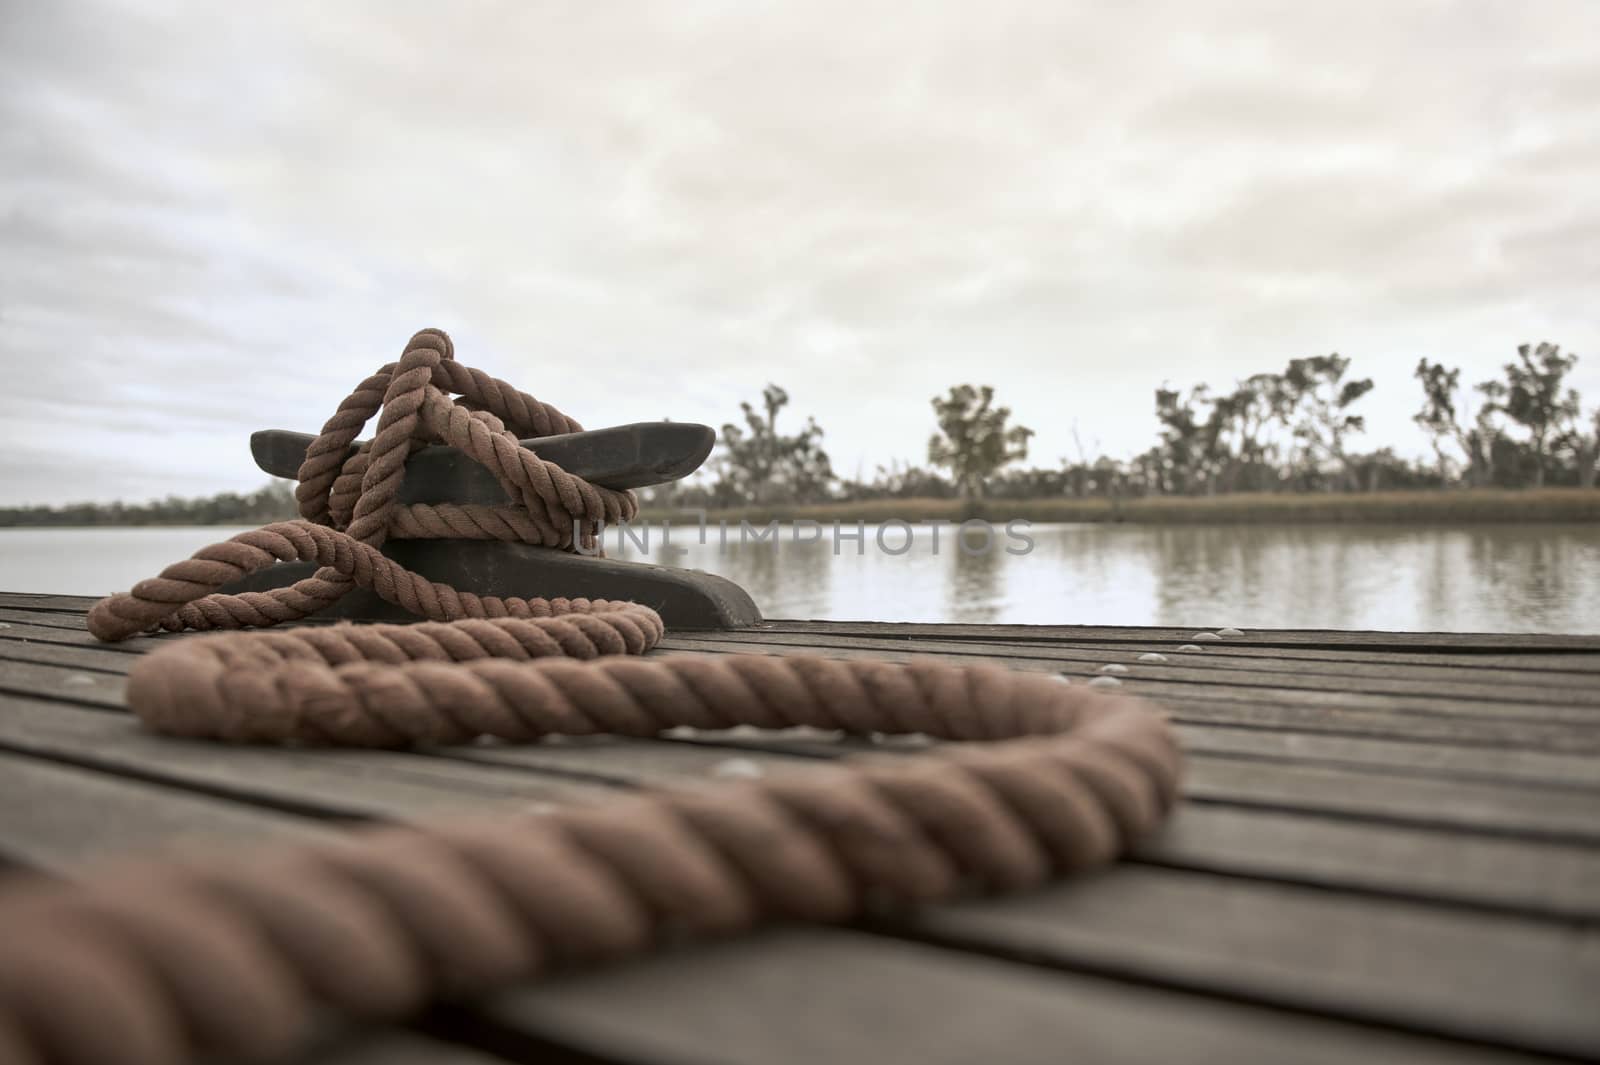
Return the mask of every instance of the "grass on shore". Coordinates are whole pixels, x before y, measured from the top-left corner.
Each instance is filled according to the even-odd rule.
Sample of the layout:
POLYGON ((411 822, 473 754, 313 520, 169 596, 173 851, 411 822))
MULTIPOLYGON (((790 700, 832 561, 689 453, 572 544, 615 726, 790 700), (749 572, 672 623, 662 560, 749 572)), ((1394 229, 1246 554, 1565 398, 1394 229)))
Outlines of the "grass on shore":
MULTIPOLYGON (((1475 489, 1358 493, 1241 493, 1210 497, 1152 497, 1118 500, 1103 498, 963 501, 951 499, 899 499, 718 509, 707 512, 708 522, 765 524, 771 521, 813 520, 818 522, 951 521, 979 518, 999 523, 1018 518, 1034 522, 1123 522, 1157 524, 1381 523, 1568 522, 1600 522, 1600 489, 1549 488, 1519 490, 1475 489)), ((641 513, 639 520, 685 522, 685 513, 652 509, 641 513)))

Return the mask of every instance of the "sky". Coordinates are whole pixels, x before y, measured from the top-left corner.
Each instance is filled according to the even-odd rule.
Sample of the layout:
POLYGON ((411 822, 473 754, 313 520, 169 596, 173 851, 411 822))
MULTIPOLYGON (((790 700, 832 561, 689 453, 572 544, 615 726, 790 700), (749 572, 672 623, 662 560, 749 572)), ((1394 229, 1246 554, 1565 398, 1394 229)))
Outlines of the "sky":
POLYGON ((933 2, 373 3, 0 2, 0 505, 195 495, 260 486, 246 443, 254 428, 316 429, 350 388, 430 324, 452 332, 460 359, 514 383, 594 427, 667 417, 719 425, 771 380, 790 391, 789 427, 815 415, 841 475, 926 457, 932 397, 961 382, 987 383, 1035 435, 1029 460, 1048 466, 1083 449, 1127 458, 1154 442, 1153 390, 1162 384, 1222 386, 1298 357, 1338 352, 1378 385, 1360 407, 1372 427, 1364 444, 1424 455, 1412 369, 1421 356, 1459 366, 1468 382, 1495 375, 1521 342, 1554 341, 1583 358, 1573 383, 1600 404, 1600 5, 1590 0, 1475 2, 933 2))

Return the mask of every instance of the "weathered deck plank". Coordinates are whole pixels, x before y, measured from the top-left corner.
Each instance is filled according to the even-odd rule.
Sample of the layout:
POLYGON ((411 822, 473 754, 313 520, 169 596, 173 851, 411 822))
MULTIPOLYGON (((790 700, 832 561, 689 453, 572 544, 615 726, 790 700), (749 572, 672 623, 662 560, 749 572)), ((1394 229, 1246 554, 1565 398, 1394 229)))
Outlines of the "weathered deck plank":
POLYGON ((316 823, 273 817, 248 804, 220 803, 203 794, 172 791, 140 781, 0 751, 0 862, 55 872, 86 860, 128 853, 202 851, 268 837, 309 838, 317 831, 316 823))
POLYGON ((543 803, 593 801, 601 788, 552 777, 540 777, 487 767, 477 772, 462 772, 451 763, 397 752, 346 750, 302 750, 289 757, 270 749, 238 747, 160 737, 142 730, 131 717, 0 693, 0 749, 172 785, 232 799, 307 812, 320 817, 358 820, 457 812, 493 805, 505 806, 510 813, 543 803))
MULTIPOLYGON (((1230 646, 1361 648, 1372 650, 1448 650, 1503 654, 1509 651, 1600 653, 1600 634, 1450 633, 1334 630, 1288 630, 1252 629, 1227 639, 1230 646)), ((940 639, 1018 642, 1024 644, 1065 639, 1110 643, 1147 642, 1191 643, 1203 633, 1215 634, 1228 625, 1192 628, 1150 627, 991 625, 879 622, 773 620, 760 626, 765 631, 872 636, 934 636, 940 639)))
POLYGON ((912 920, 913 927, 942 943, 1152 980, 1205 993, 1221 993, 1473 1038, 1515 1031, 1527 1043, 1575 1050, 1600 1045, 1600 1015, 1588 1008, 1600 979, 1600 961, 1572 949, 1569 929, 1543 921, 1469 913, 1403 901, 1352 897, 1286 885, 1131 866, 1008 901, 984 900, 926 912, 912 920))
MULTIPOLYGON (((1198 651, 1185 651, 1157 642, 1111 646, 1058 642, 1018 645, 992 641, 844 636, 736 631, 723 633, 691 632, 670 634, 668 646, 759 647, 797 646, 812 650, 832 647, 981 657, 1000 660, 1038 660, 1098 670, 1108 663, 1121 664, 1143 675, 1186 680, 1195 669, 1225 679, 1234 675, 1251 684, 1267 686, 1301 686, 1313 691, 1328 678, 1367 682, 1370 690, 1403 695, 1419 683, 1441 682, 1459 689, 1463 698, 1476 698, 1504 687, 1543 697, 1552 688, 1588 697, 1585 701, 1600 704, 1593 671, 1545 662, 1544 655, 1500 656, 1370 654, 1362 652, 1320 652, 1316 658, 1291 650, 1234 646, 1226 643, 1196 644, 1198 651), (1140 655, 1155 653, 1164 657, 1162 662, 1142 662, 1140 655), (1538 686, 1529 686, 1530 674, 1537 674, 1538 686), (1399 687, 1383 687, 1385 680, 1399 687)), ((1430 689, 1429 694, 1443 694, 1446 690, 1430 689)))
MULTIPOLYGON (((1201 711, 1192 708, 1179 716, 1177 726, 1191 751, 1312 762, 1372 769, 1386 767, 1412 774, 1459 776, 1468 779, 1506 779, 1540 786, 1600 789, 1600 779, 1590 758, 1504 744, 1467 745, 1440 741, 1418 742, 1408 735, 1374 737, 1336 732, 1292 731, 1293 720, 1282 720, 1285 731, 1259 727, 1256 719, 1235 722, 1209 717, 1196 720, 1201 711)), ((39 639, 24 626, 18 626, 14 639, 0 643, 0 661, 71 667, 91 673, 124 674, 138 655, 70 642, 58 643, 39 639)), ((1511 739, 1524 738, 1519 730, 1511 728, 1511 739)), ((1321 714, 1316 723, 1326 725, 1328 715, 1321 714)), ((1339 718, 1349 728, 1349 714, 1339 718)))
POLYGON ((660 1063, 812 1065, 817 1062, 868 1062, 889 1065, 996 1062, 1030 1065, 1095 1062, 1181 1062, 1205 1065, 1290 1061, 1310 1065, 1372 1061, 1471 1062, 1506 1059, 1481 1046, 1256 1007, 1225 998, 1195 995, 1073 972, 1055 971, 888 938, 867 945, 844 931, 818 930, 805 932, 774 931, 734 942, 650 959, 503 996, 484 1008, 513 1024, 536 1025, 611 1060, 660 1063))
POLYGON ((683 636, 663 641, 662 651, 708 651, 726 653, 819 653, 841 658, 866 657, 902 660, 933 655, 1001 664, 1020 669, 1038 669, 1086 679, 1101 675, 1105 664, 1123 665, 1128 671, 1115 674, 1123 685, 1135 684, 1151 695, 1210 698, 1361 709, 1395 706, 1417 713, 1583 724, 1600 728, 1600 703, 1593 692, 1600 684, 1544 691, 1526 680, 1510 686, 1447 682, 1427 677, 1371 680, 1356 668, 1344 674, 1261 674, 1214 665, 1197 654, 1174 656, 1196 660, 1194 666, 1154 665, 1134 662, 1131 652, 1118 657, 1102 655, 1088 661, 1072 661, 1050 654, 1000 656, 984 650, 994 645, 959 645, 959 650, 948 651, 935 641, 897 641, 881 644, 869 641, 770 644, 683 636))
MULTIPOLYGON (((951 654, 1090 676, 1110 660, 1135 666, 1123 685, 1171 706, 1192 761, 1185 804, 1171 825, 1120 867, 1025 897, 943 907, 868 929, 777 929, 740 942, 683 949, 636 964, 579 974, 473 1006, 448 1027, 476 1050, 401 1031, 392 1045, 419 1062, 435 1050, 469 1060, 572 1058, 632 1062, 856 1060, 1138 1060, 1507 1060, 1511 1050, 1588 1057, 1600 1046, 1600 1024, 1586 1007, 1600 991, 1600 757, 1599 640, 1453 640, 1403 634, 1313 634, 1322 644, 1272 632, 1182 656, 1196 666, 1136 661, 1166 630, 1057 629, 1019 638, 1011 630, 776 623, 766 631, 671 638, 667 653, 951 654)), ((825 756, 890 755, 914 745, 740 732, 650 741, 594 741, 405 752, 238 750, 148 736, 122 711, 122 675, 140 652, 174 636, 106 648, 82 630, 89 598, 0 597, 0 860, 71 871, 81 859, 128 845, 215 846, 215 841, 326 833, 349 821, 423 818, 503 803, 509 814, 550 803, 600 801, 622 788, 715 779, 720 770, 785 772, 825 756), (106 803, 120 807, 118 818, 93 817, 106 803)), ((382 1036, 361 1035, 328 1061, 381 1060, 382 1036)))
MULTIPOLYGON (((198 801, 186 792, 77 770, 42 767, 21 777, 31 786, 25 794, 71 816, 70 824, 29 822, 26 831, 15 833, 12 825, 0 825, 7 837, 31 840, 40 846, 28 856, 41 868, 71 872, 87 857, 122 853, 130 847, 155 848, 236 846, 258 837, 299 838, 326 834, 330 829, 283 811, 198 801), (130 835, 126 821, 103 816, 108 802, 135 813, 140 830, 130 835), (55 777, 43 794, 35 788, 40 777, 55 777)), ((606 1005, 637 1013, 631 1005, 616 1001, 605 977, 579 976, 572 983, 589 989, 574 996, 569 985, 551 985, 563 1004, 563 1016, 553 1025, 538 991, 509 997, 488 1007, 537 1040, 561 1040, 611 1055, 626 1038, 618 1039, 616 1017, 607 1020, 606 1005), (575 1025, 567 1015, 575 997, 579 1012, 596 1019, 575 1025)), ((810 931, 782 934, 783 946, 772 948, 786 971, 796 968, 795 952, 809 958, 821 938, 831 955, 831 961, 802 966, 806 978, 818 985, 855 982, 863 967, 881 968, 886 949, 875 937, 810 931)), ((1142 992, 1119 997, 1123 1018, 1138 1009, 1156 1009, 1151 1021, 1161 1027, 1217 1029, 1204 998, 1189 1004, 1183 996, 1142 992)), ((736 1050, 720 1035, 693 1029, 681 1021, 650 1033, 650 1038, 689 1044, 695 1060, 743 1060, 737 1055, 755 1048, 763 1061, 790 1048, 768 1041, 753 1048, 747 1036, 736 1050)), ((934 988, 950 994, 944 983, 966 988, 965 995, 993 995, 992 977, 977 983, 969 960, 933 953, 921 963, 938 974, 934 988)), ((1263 1035, 1256 1021, 1240 1032, 1211 1031, 1210 1039, 1219 1042, 1218 1053, 1287 1052, 1287 1033, 1263 1035)), ((700 970, 706 954, 717 955, 726 948, 709 947, 697 952, 681 952, 653 965, 669 967, 660 977, 663 984, 644 993, 650 1001, 687 977, 678 969, 700 970)), ((700 986, 699 993, 740 1014, 770 1005, 764 989, 752 996, 745 987, 724 988, 715 983, 700 986)), ((1334 1048, 1352 1052, 1358 1047, 1411 1052, 1424 1045, 1386 1035, 1355 1040, 1336 1026, 1326 1034, 1334 1048)), ((855 989, 854 1000, 878 1010, 899 1008, 902 989, 882 989, 870 996, 865 987, 855 989)), ((878 1034, 870 1027, 831 1037, 850 1049, 846 1061, 860 1058, 878 1034)), ((1144 915, 1128 914, 1121 931, 1108 921, 1100 934, 1132 943, 1141 940, 1144 915)), ((1026 970, 1006 973, 1002 983, 1022 982, 1039 999, 1054 981, 1026 970)), ((1073 996, 1106 994, 1101 981, 1065 976, 1073 996)), ((1077 1019, 1083 1035, 1114 1036, 1116 1018, 1099 1016, 1092 1025, 1077 1019)), ((856 1013, 821 1011, 810 1020, 832 1029, 855 1020, 856 1013)), ((1083 967, 1087 958, 1068 949, 1052 956, 1051 961, 1069 969, 1083 967)), ((1112 898, 1124 891, 1120 881, 1100 881, 1097 893, 1112 898)), ((1531 1020, 1503 1002, 1496 1005, 1496 1019, 1510 1014, 1521 1024, 1531 1020)), ((1015 1048, 1019 1061, 1043 1050, 1023 1043, 1015 1048)), ((1054 1038, 1062 1038, 1070 1030, 1059 1018, 1049 1025, 1054 1038)), ((1402 953, 1416 941, 1401 936, 1391 946, 1402 953)), ((924 1060, 959 1061, 951 1049, 924 1060)), ((951 936, 951 929, 928 928, 930 938, 951 936)), ((1514 966, 1504 972, 1504 980, 1514 983, 1519 970, 1514 966)), ((953 912, 955 934, 962 935, 962 916, 953 912)), ((1190 932, 1210 921, 1190 921, 1190 932)), ((1168 947, 1183 953, 1182 940, 1168 947)), ((0 776, 9 785, 18 777, 0 776)), ((1212 960, 1227 963, 1226 953, 1212 960)), ((1248 1012, 1234 1006, 1225 1012, 1248 1012)), ((654 1054, 637 1060, 660 1060, 654 1054)), ((6 799, 18 797, 7 788, 6 799)), ((1191 916, 1204 916, 1191 906, 1191 916)))
MULTIPOLYGON (((1506 783, 1416 778, 1331 766, 1287 766, 1201 754, 1195 756, 1184 787, 1190 800, 1323 813, 1426 827, 1435 826, 1561 842, 1600 843, 1600 795, 1579 789, 1556 790, 1506 783)), ((0 673, 0 700, 14 699, 0 723, 0 746, 63 757, 66 750, 92 748, 101 765, 120 752, 130 758, 120 764, 131 771, 139 764, 239 764, 252 780, 282 785, 291 794, 330 789, 336 794, 349 793, 348 774, 366 774, 375 766, 390 766, 390 777, 399 772, 396 755, 384 752, 304 752, 289 761, 269 752, 160 740, 140 734, 128 721, 99 721, 90 709, 75 717, 65 706, 52 721, 51 705, 38 701, 58 691, 71 693, 54 699, 113 710, 122 706, 121 677, 32 663, 8 663, 0 673)), ((711 773, 728 756, 705 747, 638 742, 606 745, 547 744, 526 748, 468 748, 451 756, 551 769, 582 779, 602 780, 615 768, 632 783, 711 773)), ((505 795, 508 775, 487 769, 460 780, 458 787, 467 803, 505 795)), ((388 776, 374 775, 362 794, 393 789, 388 776)), ((559 795, 541 795, 525 780, 530 799, 554 800, 559 795)))
POLYGON ((1516 782, 1538 787, 1569 787, 1600 791, 1600 778, 1590 757, 1507 747, 1468 746, 1218 726, 1206 726, 1178 723, 1174 727, 1186 749, 1192 754, 1204 753, 1359 768, 1369 771, 1391 771, 1413 776, 1434 776, 1516 782))

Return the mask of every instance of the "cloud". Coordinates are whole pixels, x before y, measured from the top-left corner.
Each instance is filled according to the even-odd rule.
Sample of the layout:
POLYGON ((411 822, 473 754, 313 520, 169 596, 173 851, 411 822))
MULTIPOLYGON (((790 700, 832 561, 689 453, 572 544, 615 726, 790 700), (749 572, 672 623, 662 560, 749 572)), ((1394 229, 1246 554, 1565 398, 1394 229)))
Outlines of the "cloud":
POLYGON ((923 455, 931 396, 960 381, 988 381, 1037 434, 1038 461, 1075 453, 1074 434, 1126 455, 1154 438, 1151 392, 1162 381, 1224 383, 1303 355, 1339 350, 1380 385, 1366 403, 1374 440, 1419 452, 1410 369, 1421 355, 1463 365, 1473 381, 1495 372, 1522 340, 1555 339, 1585 356, 1578 385, 1600 402, 1600 263, 1593 254, 1600 213, 1600 7, 1574 0, 1521 8, 1472 2, 1295 9, 1257 2, 919 5, 689 3, 622 11, 582 3, 286 3, 239 11, 161 0, 5 7, 0 37, 0 351, 11 385, 0 397, 0 498, 13 502, 253 487, 245 438, 262 425, 315 428, 347 390, 426 323, 451 328, 462 356, 595 424, 668 416, 722 423, 771 379, 790 389, 796 415, 816 414, 842 471, 923 455))

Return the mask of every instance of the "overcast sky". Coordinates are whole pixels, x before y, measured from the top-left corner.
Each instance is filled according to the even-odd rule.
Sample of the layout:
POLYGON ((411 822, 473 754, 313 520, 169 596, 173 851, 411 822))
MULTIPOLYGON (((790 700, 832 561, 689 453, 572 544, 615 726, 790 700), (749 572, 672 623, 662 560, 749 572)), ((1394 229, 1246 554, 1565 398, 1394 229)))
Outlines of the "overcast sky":
POLYGON ((1593 1, 1358 3, 861 3, 196 3, 0 2, 0 504, 198 494, 260 485, 246 442, 255 427, 316 428, 347 390, 426 324, 451 330, 461 359, 520 385, 592 426, 663 417, 720 424, 771 380, 790 390, 792 425, 814 413, 842 475, 925 456, 931 396, 958 382, 990 383, 1036 435, 1032 459, 1047 466, 1085 446, 1128 457, 1153 441, 1152 390, 1163 382, 1225 384, 1296 357, 1338 351, 1379 384, 1364 404, 1375 443, 1421 454, 1411 369, 1422 355, 1462 366, 1469 381, 1492 375, 1522 341, 1555 340, 1584 357, 1576 384, 1600 403, 1600 4, 1593 1))

